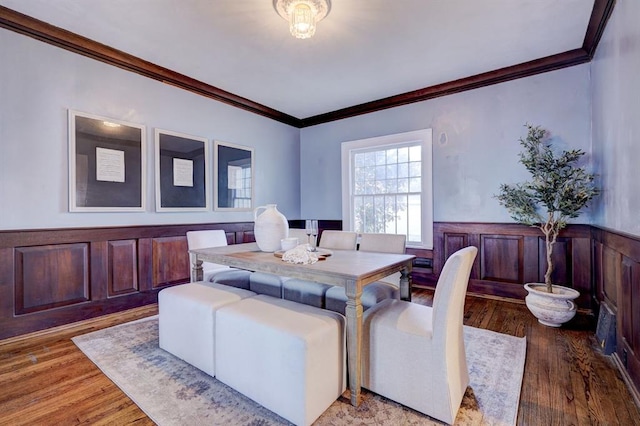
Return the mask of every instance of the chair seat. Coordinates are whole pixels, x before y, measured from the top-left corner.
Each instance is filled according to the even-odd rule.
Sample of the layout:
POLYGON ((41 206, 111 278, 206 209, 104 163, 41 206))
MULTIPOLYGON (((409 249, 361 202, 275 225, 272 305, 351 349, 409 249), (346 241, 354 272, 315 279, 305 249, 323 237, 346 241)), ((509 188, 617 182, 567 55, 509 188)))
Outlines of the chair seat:
MULTIPOLYGON (((391 284, 384 282, 374 282, 364 287, 361 299, 364 311, 368 309, 380 302, 387 299, 399 299, 399 289, 391 284)), ((325 308, 340 313, 345 314, 346 308, 346 304, 348 299, 344 287, 333 286, 325 293, 325 308)))

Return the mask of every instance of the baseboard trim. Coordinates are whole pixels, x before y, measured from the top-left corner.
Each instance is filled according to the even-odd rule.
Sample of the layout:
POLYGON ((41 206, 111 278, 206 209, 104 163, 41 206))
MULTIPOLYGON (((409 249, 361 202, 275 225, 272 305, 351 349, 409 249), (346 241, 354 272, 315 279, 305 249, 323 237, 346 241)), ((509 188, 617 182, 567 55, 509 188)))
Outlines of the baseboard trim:
POLYGON ((616 367, 620 373, 631 394, 636 405, 640 410, 640 393, 635 386, 621 360, 615 351, 611 356, 611 357, 616 367))

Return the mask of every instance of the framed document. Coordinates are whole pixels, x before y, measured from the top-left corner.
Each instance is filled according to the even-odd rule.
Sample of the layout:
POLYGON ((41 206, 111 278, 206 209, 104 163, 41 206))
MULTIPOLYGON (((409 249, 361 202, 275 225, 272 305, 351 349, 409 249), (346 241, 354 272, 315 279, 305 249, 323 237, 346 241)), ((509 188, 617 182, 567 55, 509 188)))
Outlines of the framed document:
POLYGON ((254 189, 254 152, 253 148, 218 141, 214 141, 214 175, 215 179, 214 190, 214 210, 223 211, 253 211, 254 189))
POLYGON ((69 110, 69 211, 74 212, 145 211, 145 184, 146 180, 145 147, 145 126, 69 110))
POLYGON ((207 139, 161 129, 155 129, 155 179, 156 211, 207 211, 210 207, 210 199, 208 187, 209 178, 209 152, 207 139))

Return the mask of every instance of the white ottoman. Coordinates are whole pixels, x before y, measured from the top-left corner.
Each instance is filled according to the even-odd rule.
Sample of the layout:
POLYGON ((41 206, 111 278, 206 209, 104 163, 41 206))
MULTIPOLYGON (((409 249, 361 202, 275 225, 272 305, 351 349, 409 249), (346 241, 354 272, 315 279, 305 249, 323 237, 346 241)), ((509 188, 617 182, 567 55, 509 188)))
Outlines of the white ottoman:
POLYGON ((212 376, 215 376, 215 311, 221 307, 255 295, 252 291, 212 283, 197 282, 165 288, 158 293, 159 317, 159 347, 165 350, 212 376))
POLYGON ((263 295, 259 295, 221 308, 216 313, 216 376, 219 380, 296 425, 311 425, 346 389, 345 317, 337 313, 290 301, 263 295))

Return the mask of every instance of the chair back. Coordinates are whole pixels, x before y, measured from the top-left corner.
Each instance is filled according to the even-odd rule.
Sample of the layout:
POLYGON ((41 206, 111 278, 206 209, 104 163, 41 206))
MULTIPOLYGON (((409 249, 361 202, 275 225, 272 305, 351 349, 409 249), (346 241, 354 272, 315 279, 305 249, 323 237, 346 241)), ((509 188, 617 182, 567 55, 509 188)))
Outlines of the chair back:
POLYGON ((446 261, 438 280, 434 297, 433 306, 433 321, 434 339, 436 333, 449 327, 462 327, 463 319, 465 297, 471 270, 473 263, 478 251, 476 247, 470 246, 459 250, 450 256, 446 261))
POLYGON ((388 253, 401 254, 405 254, 406 235, 400 234, 370 233, 362 233, 360 239, 359 250, 362 251, 388 253))
MULTIPOLYGON (((228 245, 225 230, 200 230, 198 231, 187 231, 186 233, 189 250, 211 247, 219 247, 228 245)), ((228 269, 226 265, 221 265, 209 262, 203 262, 202 266, 204 272, 208 272, 220 269, 228 269)), ((190 261, 192 264, 194 260, 192 255, 190 255, 190 261)))
POLYGON ((328 249, 345 250, 356 250, 357 232, 334 230, 324 230, 321 235, 319 247, 328 249))
POLYGON ((189 250, 211 247, 225 246, 228 244, 225 231, 223 230, 202 230, 198 231, 189 231, 186 233, 189 250))
POLYGON ((448 258, 439 277, 434 297, 432 315, 433 345, 442 351, 440 359, 444 364, 440 366, 447 372, 447 380, 449 384, 449 388, 452 393, 451 400, 461 401, 468 381, 468 371, 463 332, 463 320, 465 296, 472 266, 478 251, 476 247, 470 246, 457 251, 448 258))

